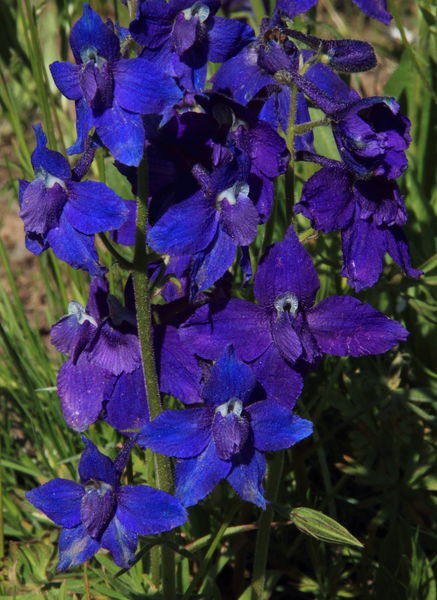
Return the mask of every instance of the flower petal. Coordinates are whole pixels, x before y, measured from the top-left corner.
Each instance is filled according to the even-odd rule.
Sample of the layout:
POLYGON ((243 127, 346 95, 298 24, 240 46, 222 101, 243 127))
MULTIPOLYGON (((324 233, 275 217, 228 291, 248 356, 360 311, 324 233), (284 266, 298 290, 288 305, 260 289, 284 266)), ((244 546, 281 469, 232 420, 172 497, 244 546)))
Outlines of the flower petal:
POLYGON ((98 541, 90 537, 84 526, 81 524, 76 527, 69 529, 65 528, 61 531, 59 539, 59 547, 60 559, 57 565, 57 571, 64 571, 68 569, 79 565, 88 560, 100 549, 101 545, 98 541))
POLYGON ((235 491, 245 500, 255 504, 264 510, 266 507, 266 501, 264 497, 264 492, 262 484, 264 478, 266 467, 265 455, 252 448, 246 448, 246 450, 235 456, 232 461, 233 467, 227 479, 235 491))
POLYGON ((98 263, 99 258, 94 245, 94 236, 84 234, 78 231, 71 226, 63 213, 61 216, 58 227, 50 230, 47 234, 46 239, 56 256, 67 263, 74 268, 87 271, 92 275, 101 275, 104 270, 98 263))
POLYGON ((105 231, 118 229, 125 221, 128 215, 128 210, 124 200, 104 184, 92 181, 78 182, 72 181, 68 183, 68 202, 64 212, 66 217, 72 226, 79 231, 86 234, 92 234, 105 231))
POLYGON ((389 318, 371 306, 351 296, 332 296, 324 300, 307 313, 308 323, 316 340, 323 352, 339 356, 364 356, 362 355, 384 353, 400 342, 405 341, 409 334, 400 323, 389 318))
POLYGON ((85 483, 91 480, 97 480, 107 483, 113 487, 117 487, 119 480, 119 475, 115 469, 113 461, 107 456, 101 453, 91 441, 84 437, 82 437, 82 441, 85 443, 86 447, 82 454, 79 464, 78 469, 81 480, 81 482, 85 483))
POLYGON ((100 16, 90 8, 89 3, 83 4, 83 16, 73 25, 70 35, 70 44, 77 63, 82 62, 81 51, 89 47, 94 48, 99 56, 104 58, 109 61, 118 59, 120 52, 120 44, 117 36, 108 24, 104 23, 100 16))
POLYGON ((303 387, 303 378, 301 374, 282 358, 274 344, 271 344, 267 351, 254 361, 251 365, 257 379, 262 385, 269 399, 274 400, 286 407, 290 409, 294 407, 303 387))
POLYGON ((118 518, 115 515, 110 522, 102 537, 101 542, 102 547, 110 551, 114 561, 120 568, 127 568, 135 561, 135 554, 138 543, 138 534, 133 532, 125 528, 118 518))
POLYGON ((188 507, 196 504, 211 492, 218 483, 227 476, 231 468, 231 462, 222 460, 218 457, 214 442, 212 439, 202 454, 194 458, 184 459, 179 460, 176 465, 176 485, 175 494, 184 506, 188 507))
POLYGON ((57 387, 64 418, 68 426, 77 431, 84 431, 98 418, 101 411, 104 397, 104 391, 111 374, 104 370, 90 364, 86 355, 81 355, 75 365, 70 359, 60 369, 57 380, 57 387))
POLYGON ((277 296, 287 292, 295 294, 300 304, 306 307, 312 306, 320 283, 311 258, 300 242, 291 225, 282 242, 277 242, 268 248, 260 263, 255 277, 254 288, 255 296, 259 303, 267 307, 272 307, 277 296))
POLYGON ((117 104, 114 103, 112 107, 105 110, 98 116, 94 117, 94 123, 96 127, 96 131, 103 143, 110 151, 113 155, 115 159, 128 166, 138 166, 141 161, 144 152, 145 132, 141 116, 125 110, 117 104))
POLYGON ((79 100, 83 95, 79 82, 80 66, 66 62, 62 62, 56 61, 50 65, 50 70, 55 83, 58 88, 64 96, 71 100, 79 100))
POLYGON ((130 373, 121 373, 117 379, 111 392, 106 398, 105 413, 104 420, 116 429, 122 432, 143 427, 149 421, 149 411, 143 375, 142 366, 130 373))
POLYGON ((134 113, 147 114, 160 114, 177 104, 182 97, 182 92, 175 80, 163 73, 159 68, 149 61, 141 58, 131 58, 117 61, 113 66, 114 82, 115 82, 114 95, 117 102, 122 108, 134 113))
POLYGON ((251 367, 242 362, 236 358, 234 349, 232 345, 228 345, 223 352, 218 360, 211 369, 210 376, 203 388, 202 393, 202 397, 209 403, 213 405, 218 406, 226 402, 232 398, 237 398, 244 403, 247 402, 256 385, 256 380, 251 367))
POLYGON ((117 493, 118 505, 116 515, 119 520, 126 529, 142 535, 150 535, 170 530, 183 524, 187 518, 186 510, 182 507, 178 499, 164 492, 145 485, 129 485, 120 487, 117 493))
POLYGON ((188 408, 184 410, 168 410, 161 413, 152 421, 146 424, 136 438, 138 444, 162 454, 182 458, 197 456, 203 451, 210 441, 213 413, 211 409, 204 407, 198 408, 188 408))
POLYGON ((204 249, 212 239, 216 231, 217 212, 211 201, 204 197, 200 191, 190 198, 170 207, 152 228, 148 237, 148 243, 156 252, 180 255, 193 254, 204 249))
POLYGON ((62 479, 54 479, 32 490, 28 491, 25 495, 28 501, 45 514, 58 525, 70 528, 78 525, 81 521, 80 510, 81 500, 84 494, 84 490, 83 486, 73 481, 62 479))
POLYGON ((311 434, 313 430, 313 426, 311 422, 294 415, 292 411, 274 401, 267 400, 254 403, 246 408, 251 417, 251 422, 254 438, 254 447, 261 451, 275 451, 290 447, 311 434))
POLYGON ((89 351, 89 358, 90 362, 110 372, 115 375, 120 375, 123 371, 129 373, 141 366, 141 357, 138 336, 130 331, 126 331, 113 327, 109 321, 104 321, 98 330, 89 351))
POLYGON ((238 357, 245 361, 250 361, 260 356, 272 341, 268 316, 263 308, 249 302, 238 299, 232 299, 228 301, 211 303, 199 308, 185 323, 179 330, 181 338, 191 349, 191 351, 206 359, 218 359, 226 344, 233 344, 238 357))

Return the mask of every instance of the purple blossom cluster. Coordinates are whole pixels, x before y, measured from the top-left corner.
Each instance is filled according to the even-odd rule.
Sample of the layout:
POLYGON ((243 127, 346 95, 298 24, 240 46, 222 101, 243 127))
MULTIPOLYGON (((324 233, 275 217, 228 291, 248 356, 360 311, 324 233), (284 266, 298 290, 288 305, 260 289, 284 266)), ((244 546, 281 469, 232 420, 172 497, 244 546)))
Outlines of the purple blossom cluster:
MULTIPOLYGON (((292 18, 314 6, 314 1, 279 0, 272 17, 263 19, 258 36, 245 22, 217 16, 219 0, 141 0, 128 30, 101 18, 87 5, 71 31, 70 42, 75 63, 55 62, 49 67, 58 89, 76 105, 77 140, 66 152, 81 155, 72 170, 65 156, 48 148, 42 126, 35 126, 36 148, 32 155, 35 180, 20 182, 20 202, 28 249, 36 255, 51 247, 57 257, 91 276, 87 306, 71 301, 67 313, 51 329, 52 344, 68 358, 58 374, 58 393, 67 426, 82 433, 100 418, 124 435, 125 444, 114 463, 88 440, 79 464, 80 483, 57 478, 27 493, 28 500, 61 527, 59 570, 81 564, 103 546, 121 568, 132 564, 139 535, 157 534, 185 523, 187 508, 203 499, 225 478, 241 498, 264 509, 265 453, 289 448, 312 433, 312 424, 293 413, 307 374, 317 367, 324 354, 355 357, 386 352, 409 335, 402 325, 352 295, 334 296, 315 302, 320 283, 311 258, 290 223, 281 240, 267 246, 257 266, 252 252, 259 231, 273 216, 276 181, 301 160, 321 166, 304 184, 301 199, 293 209, 309 219, 313 228, 324 233, 340 230, 344 260, 342 274, 356 291, 377 282, 387 252, 410 277, 421 275, 412 267, 402 227, 408 217, 396 180, 406 168, 410 124, 393 98, 362 98, 337 74, 370 70, 377 62, 370 44, 354 40, 323 40, 291 28, 292 18), (95 233, 109 232, 116 243, 137 248, 138 235, 146 238, 154 258, 140 264, 156 292, 151 333, 159 392, 176 398, 187 408, 163 411, 151 421, 138 321, 142 301, 127 278, 123 302, 111 294, 94 242, 95 233), (121 485, 120 479, 135 444, 176 459, 174 496, 144 485, 121 485), (83 180, 91 167, 96 149, 104 147, 136 194, 148 163, 148 231, 138 231, 136 206, 101 183, 83 180), (331 127, 338 150, 339 161, 315 153, 313 130, 315 126, 331 127), (324 115, 318 123, 310 120, 313 107, 324 115), (221 64, 208 81, 208 64, 221 64)), ((354 0, 367 14, 386 23, 390 20, 385 1, 354 0)))

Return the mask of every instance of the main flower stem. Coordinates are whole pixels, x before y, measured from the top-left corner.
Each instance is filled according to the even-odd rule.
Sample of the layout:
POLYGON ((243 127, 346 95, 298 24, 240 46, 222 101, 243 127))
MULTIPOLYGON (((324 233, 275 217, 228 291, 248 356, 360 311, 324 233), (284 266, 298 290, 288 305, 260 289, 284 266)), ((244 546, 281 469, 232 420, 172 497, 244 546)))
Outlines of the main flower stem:
MULTIPOLYGON (((154 419, 162 412, 162 408, 156 369, 152 328, 151 301, 151 294, 147 271, 148 264, 147 257, 148 192, 148 169, 147 156, 145 156, 138 168, 138 188, 135 247, 134 254, 134 268, 133 275, 138 333, 142 358, 144 376, 150 414, 150 418, 154 419)), ((176 596, 175 587, 175 570, 174 553, 168 546, 161 546, 163 596, 164 600, 174 600, 176 596)), ((167 456, 155 454, 156 474, 156 484, 159 489, 171 493, 173 489, 173 481, 170 460, 167 456)), ((152 572, 157 572, 156 565, 152 565, 152 572)), ((152 559, 156 560, 160 558, 153 554, 152 559)))
POLYGON ((291 223, 293 213, 294 197, 294 182, 295 176, 294 172, 295 166, 295 150, 294 146, 295 140, 296 128, 295 124, 297 107, 297 95, 298 91, 296 86, 292 82, 291 87, 290 111, 287 134, 287 144, 290 155, 290 163, 287 171, 285 175, 286 216, 287 226, 291 223))
MULTIPOLYGON (((264 512, 260 515, 256 540, 252 581, 252 600, 262 600, 265 582, 265 575, 269 546, 271 526, 273 517, 274 510, 272 504, 269 504, 264 512)), ((272 502, 276 501, 283 469, 284 459, 284 451, 280 451, 275 453, 269 469, 266 493, 267 498, 272 502)))

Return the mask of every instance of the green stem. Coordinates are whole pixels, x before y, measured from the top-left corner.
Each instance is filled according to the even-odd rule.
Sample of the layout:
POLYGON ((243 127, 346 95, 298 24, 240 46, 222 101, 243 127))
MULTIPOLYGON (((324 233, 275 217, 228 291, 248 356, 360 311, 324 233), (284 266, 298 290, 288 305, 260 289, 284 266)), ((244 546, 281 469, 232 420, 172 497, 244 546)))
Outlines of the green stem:
MULTIPOLYGON (((259 528, 257 533, 255 549, 253 573, 252 580, 252 600, 261 600, 264 592, 266 566, 269 547, 270 533, 274 510, 272 504, 269 504, 266 509, 261 515, 259 521, 259 528)), ((284 451, 278 451, 274 456, 270 466, 266 491, 267 497, 271 502, 275 502, 277 498, 284 462, 284 451)))
POLYGON ((102 242, 106 248, 122 268, 129 270, 134 270, 134 264, 129 261, 118 252, 105 235, 104 233, 99 233, 99 237, 102 242))
POLYGON ((295 167, 295 152, 294 145, 296 132, 296 128, 295 124, 297 107, 297 95, 298 91, 296 86, 291 82, 291 92, 290 111, 287 135, 287 144, 290 154, 290 163, 286 174, 285 175, 285 193, 287 226, 291 223, 293 214, 294 196, 294 181, 295 177, 294 173, 295 167))
POLYGON ((330 125, 331 122, 329 118, 323 118, 321 119, 307 122, 299 125, 295 125, 294 130, 295 135, 300 135, 320 126, 325 126, 330 125))
MULTIPOLYGON (((156 371, 152 330, 151 299, 151 294, 147 272, 147 244, 146 235, 148 220, 148 171, 147 156, 145 156, 138 169, 138 189, 135 248, 134 253, 134 267, 133 278, 138 330, 149 409, 151 419, 156 418, 162 411, 161 400, 156 371)), ((168 546, 161 546, 163 600, 174 600, 176 596, 175 583, 175 570, 174 553, 168 546)), ((164 455, 155 454, 156 474, 156 483, 158 488, 169 493, 173 492, 173 482, 170 459, 164 455)), ((157 566, 152 564, 152 572, 156 572, 157 566)), ((154 553, 151 558, 156 561, 157 557, 154 553)))

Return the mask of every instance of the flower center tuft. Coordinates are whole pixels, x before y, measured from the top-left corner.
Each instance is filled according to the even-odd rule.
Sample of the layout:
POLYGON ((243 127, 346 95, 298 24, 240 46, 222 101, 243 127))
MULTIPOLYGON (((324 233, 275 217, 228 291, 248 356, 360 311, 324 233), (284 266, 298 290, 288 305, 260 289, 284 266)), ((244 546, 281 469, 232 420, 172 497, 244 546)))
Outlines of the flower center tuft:
POLYGON ((274 302, 274 307, 277 313, 278 318, 284 312, 290 313, 293 316, 295 316, 297 312, 299 303, 296 295, 292 292, 285 292, 277 297, 274 302))

